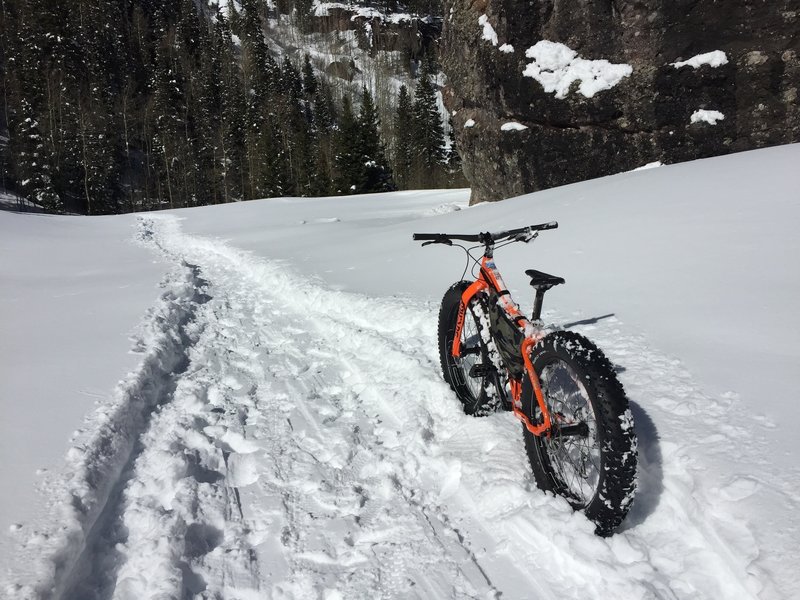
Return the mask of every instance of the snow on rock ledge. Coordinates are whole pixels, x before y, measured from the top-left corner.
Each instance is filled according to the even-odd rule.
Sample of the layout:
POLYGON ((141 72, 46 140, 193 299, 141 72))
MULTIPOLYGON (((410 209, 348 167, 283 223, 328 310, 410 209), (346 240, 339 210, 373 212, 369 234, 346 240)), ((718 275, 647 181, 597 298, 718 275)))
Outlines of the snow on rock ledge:
POLYGON ((654 161, 645 164, 632 170, 631 172, 635 172, 640 171, 647 170, 660 167, 665 165, 660 161, 654 161))
POLYGON ((374 8, 368 7, 364 7, 338 2, 319 2, 319 0, 315 0, 312 6, 312 14, 317 17, 325 17, 329 16, 331 10, 340 10, 353 13, 350 20, 355 20, 361 18, 368 20, 377 19, 384 22, 395 23, 409 22, 413 20, 412 14, 404 13, 397 13, 387 14, 374 8))
POLYGON ((492 43, 493 47, 498 45, 498 38, 496 33, 494 29, 488 20, 488 16, 484 13, 478 20, 479 25, 481 25, 483 29, 482 36, 483 39, 492 43))
POLYGON ((520 131, 528 129, 528 127, 520 123, 516 122, 505 122, 501 127, 501 131, 520 131))
POLYGON ((725 118, 724 114, 718 111, 714 110, 698 109, 690 116, 690 121, 692 124, 700 122, 704 122, 712 125, 716 125, 717 121, 722 120, 725 118))
POLYGON ((526 50, 526 57, 533 59, 523 71, 523 75, 534 79, 539 82, 547 93, 554 93, 556 98, 563 99, 568 95, 571 85, 576 81, 581 81, 577 91, 589 99, 600 91, 612 88, 624 78, 632 75, 632 66, 627 64, 614 64, 604 59, 594 60, 583 59, 573 50, 564 44, 543 40, 526 50))
POLYGON ((689 66, 696 69, 704 65, 707 65, 713 68, 719 67, 728 63, 728 59, 724 51, 718 50, 710 52, 696 55, 687 60, 671 63, 672 67, 679 68, 689 66))

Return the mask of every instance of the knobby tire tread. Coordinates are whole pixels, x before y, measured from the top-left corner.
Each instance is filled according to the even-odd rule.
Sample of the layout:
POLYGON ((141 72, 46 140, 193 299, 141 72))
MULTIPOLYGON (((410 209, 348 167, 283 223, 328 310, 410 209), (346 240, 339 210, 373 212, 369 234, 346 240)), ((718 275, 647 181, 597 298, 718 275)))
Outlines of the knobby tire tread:
MULTIPOLYGON (((548 361, 565 359, 579 376, 593 406, 599 432, 601 454, 602 458, 600 480, 593 497, 585 506, 576 505, 563 483, 558 478, 541 440, 523 428, 526 449, 537 484, 541 489, 563 495, 576 509, 581 510, 597 525, 596 534, 604 536, 611 535, 624 519, 631 505, 636 488, 637 444, 627 397, 610 362, 599 348, 578 333, 561 331, 547 335, 532 349, 532 359, 535 370, 539 374, 548 361)), ((523 386, 523 400, 530 419, 534 413, 536 402, 532 387, 526 376, 523 386)))
MULTIPOLYGON (((482 380, 480 394, 476 398, 463 381, 459 381, 460 374, 464 375, 455 359, 450 352, 457 322, 459 308, 462 294, 471 285, 471 281, 460 281, 453 284, 444 295, 439 312, 438 333, 440 362, 444 378, 459 399, 466 414, 476 416, 484 416, 495 411, 494 400, 487 391, 488 382, 482 380)), ((486 364, 490 361, 488 348, 485 343, 481 340, 481 361, 486 364)), ((465 319, 474 318, 468 307, 465 319)), ((479 330, 484 327, 478 319, 475 324, 479 330)), ((477 298, 472 302, 480 302, 477 298)))

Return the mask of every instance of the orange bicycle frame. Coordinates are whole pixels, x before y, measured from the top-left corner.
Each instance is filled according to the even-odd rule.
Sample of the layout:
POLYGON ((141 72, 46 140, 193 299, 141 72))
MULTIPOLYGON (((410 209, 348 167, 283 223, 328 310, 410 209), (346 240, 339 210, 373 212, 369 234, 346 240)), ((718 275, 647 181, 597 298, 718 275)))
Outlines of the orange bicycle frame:
POLYGON ((509 319, 516 324, 525 336, 520 348, 526 372, 532 385, 535 396, 543 417, 541 424, 533 424, 523 410, 521 398, 522 392, 522 382, 509 377, 513 413, 524 425, 528 431, 537 436, 545 435, 550 436, 552 423, 549 411, 544 400, 539 379, 533 367, 530 355, 532 347, 544 336, 521 312, 518 306, 512 299, 492 258, 484 256, 481 262, 480 273, 476 280, 464 291, 461 297, 457 319, 455 334, 451 351, 453 357, 460 357, 461 338, 467 306, 476 295, 491 289, 498 293, 498 303, 509 319))

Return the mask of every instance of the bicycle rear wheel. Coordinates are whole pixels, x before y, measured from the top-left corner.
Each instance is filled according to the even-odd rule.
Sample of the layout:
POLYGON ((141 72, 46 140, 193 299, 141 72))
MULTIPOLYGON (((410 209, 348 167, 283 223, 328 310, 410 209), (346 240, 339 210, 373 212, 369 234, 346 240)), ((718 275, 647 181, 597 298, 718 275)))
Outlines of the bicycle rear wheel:
POLYGON ((498 359, 488 332, 488 319, 485 302, 481 297, 477 296, 472 299, 466 310, 461 336, 461 357, 454 357, 451 352, 456 329, 459 308, 462 294, 471 285, 470 281, 461 281, 452 285, 445 294, 440 308, 438 329, 440 360, 444 378, 461 402, 465 413, 470 415, 481 416, 494 412, 502 404, 497 365, 498 359))
MULTIPOLYGON (((605 355, 590 340, 571 332, 557 332, 547 336, 534 347, 531 356, 554 427, 551 437, 535 436, 523 427, 526 449, 538 487, 562 495, 577 510, 583 511, 597 526, 596 533, 609 536, 622 521, 630 508, 636 488, 637 443, 627 397, 605 355)), ((528 376, 523 381, 523 405, 532 421, 538 424, 543 420, 528 376)))

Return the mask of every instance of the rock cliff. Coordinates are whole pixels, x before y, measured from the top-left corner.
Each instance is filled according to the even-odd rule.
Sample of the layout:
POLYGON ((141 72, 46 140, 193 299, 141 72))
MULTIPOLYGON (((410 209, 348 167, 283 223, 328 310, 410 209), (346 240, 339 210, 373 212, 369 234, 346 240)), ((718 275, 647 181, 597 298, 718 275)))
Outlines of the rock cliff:
POLYGON ((510 0, 445 0, 440 60, 449 81, 443 97, 453 116, 456 139, 466 174, 472 185, 472 202, 491 201, 542 189, 632 169, 654 161, 676 162, 800 140, 800 2, 796 0, 729 0, 723 3, 712 0, 548 0, 521 2, 510 0))

